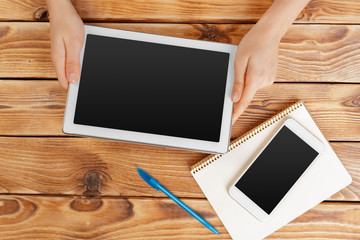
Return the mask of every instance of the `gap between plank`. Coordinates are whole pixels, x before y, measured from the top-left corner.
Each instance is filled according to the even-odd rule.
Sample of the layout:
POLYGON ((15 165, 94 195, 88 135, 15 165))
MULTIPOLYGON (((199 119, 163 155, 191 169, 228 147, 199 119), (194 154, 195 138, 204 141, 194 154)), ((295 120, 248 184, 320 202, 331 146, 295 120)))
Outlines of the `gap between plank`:
MULTIPOLYGON (((100 199, 98 198, 105 199, 171 199, 167 197, 149 196, 124 196, 108 195, 104 195, 88 196, 82 195, 60 194, 42 194, 44 193, 37 194, 15 193, 0 193, 0 197, 5 196, 20 196, 41 197, 50 197, 57 198, 55 197, 68 198, 72 198, 77 197, 87 199, 100 199)), ((322 203, 349 204, 357 203, 360 204, 360 201, 354 201, 328 200, 324 200, 322 203)), ((206 196, 201 198, 189 197, 179 197, 179 199, 194 200, 207 200, 206 196)))

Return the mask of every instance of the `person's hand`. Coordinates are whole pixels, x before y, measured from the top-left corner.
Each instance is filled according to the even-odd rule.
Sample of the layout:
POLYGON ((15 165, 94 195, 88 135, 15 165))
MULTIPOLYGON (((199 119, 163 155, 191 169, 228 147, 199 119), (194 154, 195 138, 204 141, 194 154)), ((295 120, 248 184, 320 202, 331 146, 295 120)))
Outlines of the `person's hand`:
POLYGON ((51 46, 51 54, 57 75, 59 83, 64 89, 67 89, 69 83, 75 83, 78 79, 80 75, 80 54, 84 39, 84 26, 82 21, 70 1, 54 1, 48 0, 48 4, 50 12, 50 24, 51 46))
POLYGON ((253 98, 257 90, 270 85, 274 82, 276 75, 278 59, 278 53, 280 38, 271 33, 271 25, 270 27, 258 24, 256 24, 245 36, 241 41, 237 49, 234 65, 235 75, 231 98, 234 103, 232 122, 234 123, 248 106, 253 98))

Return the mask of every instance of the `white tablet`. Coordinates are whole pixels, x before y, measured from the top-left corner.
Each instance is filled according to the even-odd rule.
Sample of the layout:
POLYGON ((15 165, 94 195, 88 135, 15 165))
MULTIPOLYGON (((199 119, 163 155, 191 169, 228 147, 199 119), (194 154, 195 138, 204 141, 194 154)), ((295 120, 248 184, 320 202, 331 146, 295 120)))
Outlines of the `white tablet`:
POLYGON ((234 76, 233 64, 237 45, 142 33, 91 26, 85 26, 85 39, 81 54, 81 73, 80 80, 74 84, 70 84, 65 112, 63 129, 64 133, 89 136, 193 150, 197 151, 223 153, 227 151, 230 137, 232 108, 231 93, 234 76))

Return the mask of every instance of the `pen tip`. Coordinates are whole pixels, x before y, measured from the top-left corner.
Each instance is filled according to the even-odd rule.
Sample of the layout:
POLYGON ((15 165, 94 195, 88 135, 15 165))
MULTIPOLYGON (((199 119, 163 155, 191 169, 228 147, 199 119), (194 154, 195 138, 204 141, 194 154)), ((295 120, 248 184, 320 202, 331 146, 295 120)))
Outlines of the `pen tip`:
POLYGON ((210 230, 216 234, 219 235, 219 233, 212 225, 210 229, 210 230))

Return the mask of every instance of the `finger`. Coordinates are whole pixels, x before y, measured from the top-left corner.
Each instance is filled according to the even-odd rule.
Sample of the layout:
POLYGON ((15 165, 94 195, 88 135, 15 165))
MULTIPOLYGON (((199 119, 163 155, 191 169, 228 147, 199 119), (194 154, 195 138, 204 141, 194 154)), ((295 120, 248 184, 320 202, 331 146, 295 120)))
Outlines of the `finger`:
POLYGON ((55 69, 58 79, 60 86, 67 90, 68 87, 68 82, 65 73, 65 49, 64 42, 62 41, 53 41, 52 46, 52 59, 55 69))
POLYGON ((234 79, 234 83, 233 85, 231 98, 233 102, 238 102, 240 99, 243 92, 245 75, 246 68, 248 61, 248 59, 246 58, 240 58, 239 61, 235 61, 234 66, 234 71, 235 75, 234 79))
POLYGON ((78 79, 80 74, 80 54, 82 46, 82 45, 83 44, 78 41, 70 41, 69 43, 65 43, 66 53, 66 61, 65 65, 67 81, 71 83, 75 83, 78 79))
POLYGON ((249 105, 251 102, 257 90, 262 83, 263 79, 263 77, 254 73, 250 71, 249 74, 246 75, 246 79, 243 92, 240 100, 234 107, 232 119, 233 124, 237 119, 244 111, 249 105))

